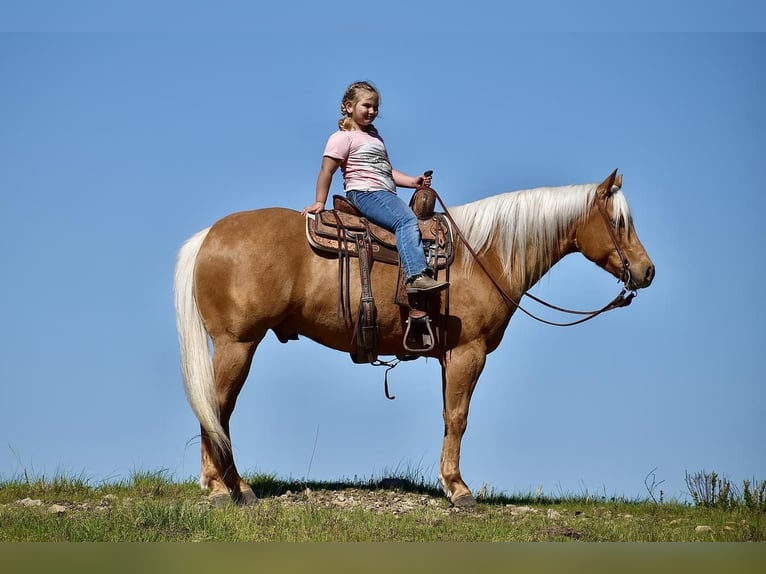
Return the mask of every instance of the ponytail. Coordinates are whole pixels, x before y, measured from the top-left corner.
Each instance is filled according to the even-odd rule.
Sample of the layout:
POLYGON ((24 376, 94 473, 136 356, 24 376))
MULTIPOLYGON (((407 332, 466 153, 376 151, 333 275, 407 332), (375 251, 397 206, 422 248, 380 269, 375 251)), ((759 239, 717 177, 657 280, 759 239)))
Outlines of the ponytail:
POLYGON ((338 126, 341 131, 349 131, 354 129, 354 124, 353 119, 349 116, 344 114, 344 116, 338 120, 338 126))

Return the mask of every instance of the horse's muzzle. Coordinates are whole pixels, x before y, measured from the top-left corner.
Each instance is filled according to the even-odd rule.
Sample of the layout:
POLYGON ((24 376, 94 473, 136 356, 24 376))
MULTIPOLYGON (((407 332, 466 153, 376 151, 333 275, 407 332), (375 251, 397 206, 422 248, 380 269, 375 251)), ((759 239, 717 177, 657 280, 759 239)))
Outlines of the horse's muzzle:
POLYGON ((651 263, 646 264, 648 265, 643 266, 643 270, 640 266, 632 266, 630 270, 632 272, 627 286, 631 289, 642 289, 650 286, 654 279, 655 275, 655 266, 651 263))

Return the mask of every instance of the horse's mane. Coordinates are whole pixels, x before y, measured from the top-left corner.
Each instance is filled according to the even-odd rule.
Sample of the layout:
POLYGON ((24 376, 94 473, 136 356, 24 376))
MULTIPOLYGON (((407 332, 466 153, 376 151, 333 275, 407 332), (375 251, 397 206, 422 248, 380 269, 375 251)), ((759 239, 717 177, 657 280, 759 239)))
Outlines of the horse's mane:
MULTIPOLYGON (((539 275, 541 270, 550 268, 560 237, 587 214, 596 196, 597 183, 557 187, 544 187, 505 193, 451 208, 450 212, 466 240, 477 253, 481 253, 493 246, 503 264, 505 276, 509 276, 515 261, 518 278, 525 284, 529 275, 539 275), (530 248, 538 250, 538 269, 527 269, 524 255, 530 248)), ((621 191, 616 191, 611 197, 615 225, 624 225, 631 220, 627 202, 621 191)), ((467 250, 463 250, 463 264, 465 269, 471 271, 473 258, 467 250)))

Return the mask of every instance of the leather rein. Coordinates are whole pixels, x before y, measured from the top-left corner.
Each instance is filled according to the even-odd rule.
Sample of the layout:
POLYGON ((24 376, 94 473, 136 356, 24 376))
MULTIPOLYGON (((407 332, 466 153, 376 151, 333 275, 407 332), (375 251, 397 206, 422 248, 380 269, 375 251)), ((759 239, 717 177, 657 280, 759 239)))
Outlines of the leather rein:
POLYGON ((614 228, 606 211, 605 203, 597 197, 595 201, 609 233, 621 262, 622 268, 620 276, 623 286, 622 290, 615 298, 602 308, 592 311, 577 311, 556 306, 536 297, 528 292, 523 294, 542 305, 560 312, 576 315, 584 315, 585 317, 569 322, 562 323, 550 321, 535 315, 521 306, 519 302, 507 294, 484 264, 475 251, 469 244, 452 217, 443 201, 434 189, 435 196, 460 240, 506 302, 511 304, 533 319, 548 325, 566 327, 583 323, 609 310, 628 306, 636 295, 636 291, 627 287, 631 278, 630 263, 620 245, 614 228))

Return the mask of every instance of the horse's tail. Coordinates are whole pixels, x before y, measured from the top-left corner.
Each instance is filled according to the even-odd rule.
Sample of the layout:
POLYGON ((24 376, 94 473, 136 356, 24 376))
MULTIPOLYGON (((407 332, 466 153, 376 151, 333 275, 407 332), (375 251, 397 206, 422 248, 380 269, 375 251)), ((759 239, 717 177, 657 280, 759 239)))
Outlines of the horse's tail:
POLYGON ((177 329, 179 338, 181 367, 187 398, 197 418, 217 449, 221 451, 230 449, 230 442, 220 422, 218 403, 216 395, 212 361, 208 341, 208 335, 199 312, 194 291, 194 272, 196 259, 203 241, 207 235, 209 227, 192 236, 181 248, 177 259, 174 280, 174 288, 177 329))

